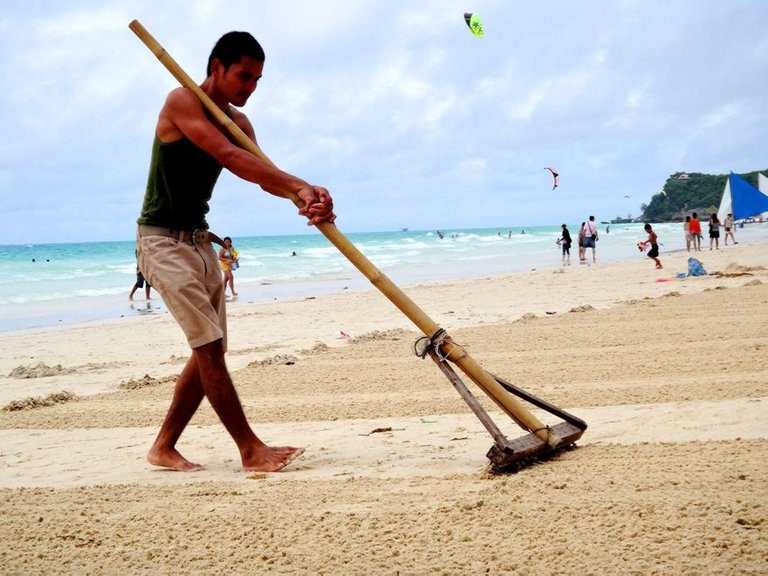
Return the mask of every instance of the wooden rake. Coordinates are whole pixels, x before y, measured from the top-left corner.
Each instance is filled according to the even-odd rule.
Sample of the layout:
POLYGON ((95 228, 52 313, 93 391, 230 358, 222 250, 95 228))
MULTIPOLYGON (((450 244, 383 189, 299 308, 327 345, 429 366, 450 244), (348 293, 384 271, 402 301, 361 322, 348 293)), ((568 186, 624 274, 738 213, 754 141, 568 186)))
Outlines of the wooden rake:
MULTIPOLYGON (((587 426, 585 422, 549 404, 487 372, 460 346, 384 274, 379 270, 331 222, 316 225, 322 234, 378 289, 419 328, 424 335, 421 356, 429 355, 458 391, 492 436, 495 443, 487 455, 495 469, 500 471, 516 467, 532 458, 551 453, 572 445, 583 433, 587 426), (508 440, 448 363, 449 361, 455 364, 500 408, 529 434, 512 441, 508 440), (544 425, 517 398, 521 398, 540 408, 563 419, 555 426, 544 425)), ((275 165, 262 151, 207 95, 137 20, 133 20, 128 26, 178 81, 183 86, 193 91, 216 121, 226 129, 239 146, 271 165, 275 165)), ((304 204, 295 194, 289 198, 300 209, 304 204)))

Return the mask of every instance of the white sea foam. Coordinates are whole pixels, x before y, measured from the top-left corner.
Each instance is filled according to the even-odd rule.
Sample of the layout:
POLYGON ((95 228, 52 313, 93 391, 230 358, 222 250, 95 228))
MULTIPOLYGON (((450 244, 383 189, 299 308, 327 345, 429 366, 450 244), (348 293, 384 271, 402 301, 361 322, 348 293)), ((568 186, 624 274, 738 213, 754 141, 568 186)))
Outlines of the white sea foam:
MULTIPOLYGON (((136 313, 127 298, 135 279, 134 241, 73 244, 0 246, 0 331, 5 330, 57 324, 61 321, 79 321, 105 318, 136 313)), ((534 268, 558 267, 560 263, 560 249, 554 241, 560 236, 560 225, 517 229, 443 230, 443 239, 434 231, 418 231, 351 234, 347 237, 375 266, 397 283, 412 283, 507 273, 534 268)), ((240 254, 241 267, 236 271, 236 281, 241 300, 263 300, 369 287, 369 283, 340 252, 321 235, 314 233, 296 236, 235 238, 234 243, 240 254)), ((599 262, 643 257, 636 249, 636 241, 646 238, 641 224, 611 226, 609 235, 601 225, 597 253, 599 262)), ((681 223, 655 225, 661 244, 662 253, 685 249, 681 223)), ((754 224, 735 231, 739 241, 767 241, 768 225, 754 224)), ((577 236, 578 224, 571 227, 573 239, 577 236)), ((137 302, 143 302, 143 290, 136 294, 137 302)), ((572 249, 572 259, 578 259, 576 245, 572 249)), ((153 302, 156 308, 162 305, 157 297, 153 302)))

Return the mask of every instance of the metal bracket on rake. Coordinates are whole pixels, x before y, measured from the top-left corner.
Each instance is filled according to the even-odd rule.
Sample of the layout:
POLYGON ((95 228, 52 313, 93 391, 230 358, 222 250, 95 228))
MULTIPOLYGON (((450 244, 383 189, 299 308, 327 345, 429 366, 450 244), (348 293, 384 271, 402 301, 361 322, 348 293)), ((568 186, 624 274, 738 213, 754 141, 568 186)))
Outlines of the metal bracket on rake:
POLYGON ((554 448, 532 431, 526 435, 510 441, 493 421, 480 403, 445 359, 437 353, 434 346, 430 346, 427 352, 494 439, 494 444, 489 450, 487 455, 495 471, 508 471, 524 465, 528 460, 549 456, 574 444, 582 435, 587 427, 587 423, 579 418, 496 376, 490 374, 506 391, 527 401, 537 407, 563 419, 563 421, 547 429, 559 439, 554 448))

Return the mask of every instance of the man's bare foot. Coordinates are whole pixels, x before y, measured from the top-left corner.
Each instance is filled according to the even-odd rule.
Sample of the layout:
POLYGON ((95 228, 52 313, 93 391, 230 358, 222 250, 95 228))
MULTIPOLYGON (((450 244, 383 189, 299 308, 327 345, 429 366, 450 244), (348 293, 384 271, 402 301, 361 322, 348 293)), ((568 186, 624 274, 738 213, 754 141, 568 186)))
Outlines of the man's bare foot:
POLYGON ((152 465, 167 468, 175 471, 188 472, 192 472, 202 470, 204 466, 190 462, 177 451, 175 449, 167 452, 163 452, 152 447, 146 457, 147 461, 152 465))
POLYGON ((254 450, 251 454, 242 456, 243 470, 257 472, 275 472, 284 468, 305 451, 304 447, 271 447, 265 445, 254 450))

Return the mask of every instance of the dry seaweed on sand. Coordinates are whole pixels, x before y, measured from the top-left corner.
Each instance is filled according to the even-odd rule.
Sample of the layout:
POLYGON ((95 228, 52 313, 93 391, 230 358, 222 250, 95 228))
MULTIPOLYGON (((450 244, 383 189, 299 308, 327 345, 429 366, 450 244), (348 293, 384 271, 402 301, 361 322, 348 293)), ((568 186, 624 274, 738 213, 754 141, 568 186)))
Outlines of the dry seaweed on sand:
POLYGON ((3 411, 15 411, 28 410, 62 404, 77 399, 77 396, 70 392, 65 391, 50 394, 44 397, 31 397, 20 400, 14 400, 2 408, 3 411))

